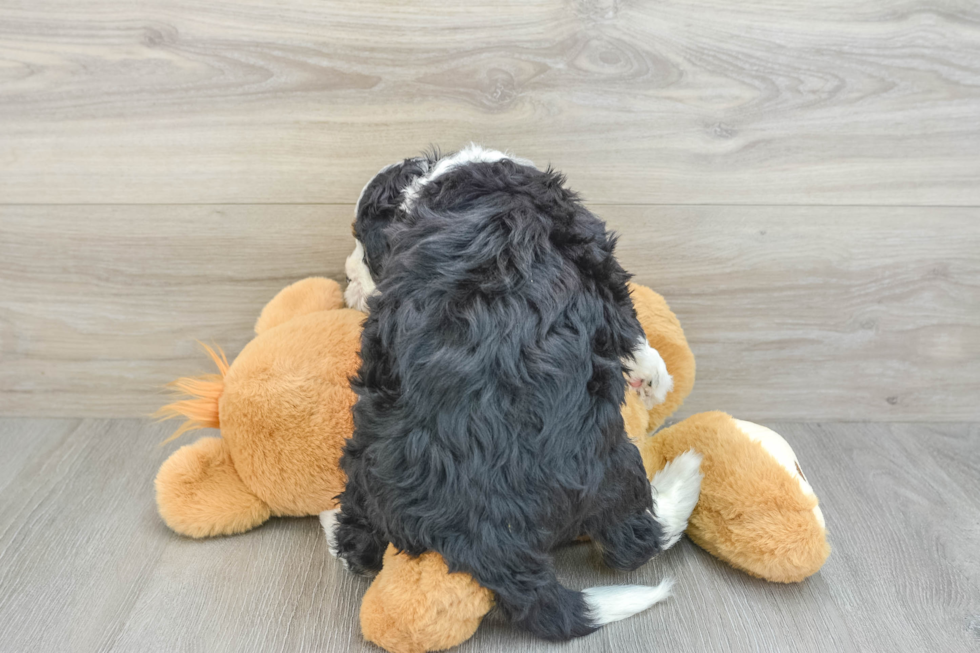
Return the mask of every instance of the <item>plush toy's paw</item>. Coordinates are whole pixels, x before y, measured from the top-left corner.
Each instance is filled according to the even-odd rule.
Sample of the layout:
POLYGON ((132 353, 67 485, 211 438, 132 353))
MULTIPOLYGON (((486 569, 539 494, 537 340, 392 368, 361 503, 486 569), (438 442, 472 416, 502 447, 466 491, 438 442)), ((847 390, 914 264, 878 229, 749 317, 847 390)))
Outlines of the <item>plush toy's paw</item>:
POLYGON ((241 533, 256 527, 269 519, 271 512, 269 506, 256 496, 240 477, 235 467, 227 442, 221 438, 207 437, 178 449, 162 464, 155 481, 157 502, 159 513, 168 526, 178 533, 194 538, 200 538, 241 533))
POLYGON ((364 638, 392 653, 424 653, 428 651, 441 651, 461 644, 472 636, 494 603, 493 592, 479 585, 468 573, 451 573, 439 553, 427 552, 416 558, 399 552, 390 545, 384 556, 382 569, 365 594, 361 605, 360 622, 364 638))
POLYGON ((310 277, 294 283, 280 291, 263 309, 255 325, 255 331, 257 335, 297 317, 320 311, 343 308, 343 297, 338 283, 334 280, 317 277, 310 277))
POLYGON ((651 347, 644 337, 633 351, 633 361, 624 363, 628 369, 627 380, 630 389, 638 393, 648 411, 666 400, 667 394, 673 390, 673 379, 668 372, 665 362, 657 350, 651 347))
MULTIPOLYGON (((324 511, 319 514, 319 520, 324 532, 327 541, 330 554, 335 557, 339 557, 337 545, 337 540, 336 533, 338 526, 338 518, 340 511, 339 507, 335 509, 324 511)), ((344 563, 346 567, 346 561, 341 559, 344 563)))
POLYGON ((675 544, 687 528, 689 519, 698 501, 703 477, 700 468, 703 456, 692 449, 680 454, 658 471, 650 484, 655 504, 655 518, 663 530, 663 539, 662 548, 665 550, 675 544))

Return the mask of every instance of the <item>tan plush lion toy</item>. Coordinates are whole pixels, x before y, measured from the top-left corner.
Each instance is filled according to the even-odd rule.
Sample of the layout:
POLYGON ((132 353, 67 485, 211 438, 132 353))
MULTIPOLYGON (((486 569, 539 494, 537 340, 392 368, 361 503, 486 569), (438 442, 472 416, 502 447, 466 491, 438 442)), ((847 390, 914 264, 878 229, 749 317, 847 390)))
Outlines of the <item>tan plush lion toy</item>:
MULTIPOLYGON (((347 382, 358 366, 362 312, 344 308, 341 290, 335 281, 309 277, 282 290, 263 310, 255 326, 256 336, 230 364, 209 348, 220 374, 180 379, 172 385, 190 397, 163 407, 160 416, 187 418, 174 437, 194 428, 220 428, 222 437, 207 437, 179 449, 162 465, 155 481, 160 516, 177 533, 196 538, 239 533, 255 528, 273 516, 313 516, 333 509, 346 480, 338 467, 344 443, 354 430, 350 409, 356 399, 347 382)), ((799 581, 817 571, 829 553, 823 521, 815 497, 787 443, 771 430, 717 413, 702 413, 650 436, 681 404, 693 388, 695 364, 679 323, 661 296, 642 286, 631 287, 636 311, 652 346, 659 351, 675 383, 664 402, 647 411, 634 393, 628 393, 624 414, 627 431, 639 448, 651 478, 679 453, 693 448, 703 455, 701 497, 689 523, 687 534, 710 553, 756 576, 782 582, 799 581)), ((451 574, 436 552, 412 559, 388 546, 383 567, 362 600, 361 624, 364 637, 394 653, 418 653, 448 648, 469 639, 493 604, 493 594, 462 573, 451 574)))
POLYGON ((199 427, 221 428, 221 437, 208 437, 178 449, 162 466, 155 481, 159 514, 174 531, 194 538, 241 533, 260 525, 272 516, 310 516, 336 506, 335 498, 344 488, 345 478, 339 466, 343 445, 354 429, 350 409, 356 399, 347 379, 357 368, 363 313, 343 308, 342 292, 335 281, 311 277, 283 289, 263 310, 255 325, 256 336, 230 365, 208 348, 221 374, 179 379, 172 386, 194 398, 172 403, 158 411, 161 417, 184 416, 187 420, 171 439, 199 427))

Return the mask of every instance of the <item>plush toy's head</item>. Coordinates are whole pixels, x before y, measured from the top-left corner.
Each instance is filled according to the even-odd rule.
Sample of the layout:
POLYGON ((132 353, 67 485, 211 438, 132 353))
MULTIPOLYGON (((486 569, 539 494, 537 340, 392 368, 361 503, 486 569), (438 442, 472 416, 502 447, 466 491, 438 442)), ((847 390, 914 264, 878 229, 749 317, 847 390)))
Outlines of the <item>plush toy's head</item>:
POLYGON ((691 540, 716 557, 754 576, 775 582, 798 582, 817 572, 830 554, 824 519, 814 492, 789 444, 775 432, 757 424, 735 419, 721 411, 698 414, 638 442, 646 469, 651 476, 680 453, 694 449, 703 455, 701 496, 688 524, 687 533, 691 540))
POLYGON ((233 534, 254 528, 273 515, 310 516, 335 506, 335 497, 343 490, 345 478, 339 467, 343 444, 353 431, 350 409, 355 399, 347 379, 357 370, 362 313, 345 308, 337 282, 313 277, 287 287, 264 309, 256 324, 256 336, 229 366, 218 358, 220 375, 178 380, 175 385, 195 398, 173 403, 160 411, 164 417, 181 415, 189 419, 177 433, 200 427, 221 428, 221 438, 204 438, 175 452, 162 466, 156 480, 159 513, 174 531, 193 537, 233 534))

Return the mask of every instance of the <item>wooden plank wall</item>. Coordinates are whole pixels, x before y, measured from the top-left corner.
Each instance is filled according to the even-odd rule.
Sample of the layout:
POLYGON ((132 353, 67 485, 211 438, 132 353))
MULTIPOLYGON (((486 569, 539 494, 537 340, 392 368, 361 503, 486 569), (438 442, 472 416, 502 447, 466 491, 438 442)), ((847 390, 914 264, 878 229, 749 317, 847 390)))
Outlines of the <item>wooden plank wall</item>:
POLYGON ((165 381, 206 368, 193 340, 215 341, 233 353, 246 343, 259 308, 282 286, 309 273, 341 278, 353 203, 363 183, 382 165, 435 143, 449 150, 473 139, 561 168, 594 209, 622 234, 621 258, 640 280, 665 294, 686 327, 699 364, 697 385, 684 413, 717 407, 750 419, 833 420, 974 420, 980 418, 980 109, 980 5, 972 1, 658 2, 525 0, 482 3, 313 0, 211 2, 94 0, 13 0, 0 6, 0 415, 136 416, 156 408, 165 381))

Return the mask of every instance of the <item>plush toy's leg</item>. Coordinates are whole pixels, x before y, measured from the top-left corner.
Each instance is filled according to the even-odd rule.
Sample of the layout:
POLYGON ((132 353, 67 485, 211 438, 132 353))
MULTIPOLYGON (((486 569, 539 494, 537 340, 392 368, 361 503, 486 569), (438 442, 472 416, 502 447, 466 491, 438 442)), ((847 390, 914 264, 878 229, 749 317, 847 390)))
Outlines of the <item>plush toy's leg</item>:
POLYGON ((294 283, 280 291, 263 309, 255 325, 255 331, 257 335, 293 318, 318 311, 339 309, 343 307, 343 295, 338 283, 329 279, 317 277, 310 277, 294 283))
POLYGON ((702 492, 686 531, 690 540, 714 556, 754 576, 777 582, 798 582, 819 571, 830 553, 823 516, 819 511, 817 498, 789 446, 778 434, 758 425, 743 422, 721 412, 708 412, 695 415, 640 442, 651 472, 664 467, 654 478, 653 484, 663 493, 669 493, 661 477, 672 475, 674 468, 692 448, 703 454, 702 468, 704 475, 702 492), (663 466, 665 461, 672 461, 669 469, 663 466))
POLYGON ((270 509, 246 487, 236 471, 225 441, 220 438, 203 438, 192 444, 181 447, 162 464, 155 481, 158 509, 165 523, 176 532, 194 538, 241 533, 262 524, 270 517, 270 509))
MULTIPOLYGON (((480 586, 469 574, 450 574, 442 557, 433 551, 416 558, 398 553, 393 546, 388 545, 381 570, 365 595, 362 603, 360 615, 362 631, 365 638, 392 653, 418 653, 441 650, 458 645, 471 637, 493 604, 493 593, 480 586)), ((337 556, 336 534, 340 508, 321 512, 319 517, 332 555, 337 556)))
POLYGON ((419 653, 442 650, 458 645, 470 638, 493 605, 493 593, 481 586, 468 574, 450 573, 441 556, 432 552, 413 558, 389 546, 384 556, 383 568, 369 588, 362 601, 360 619, 363 637, 392 653, 419 653))

